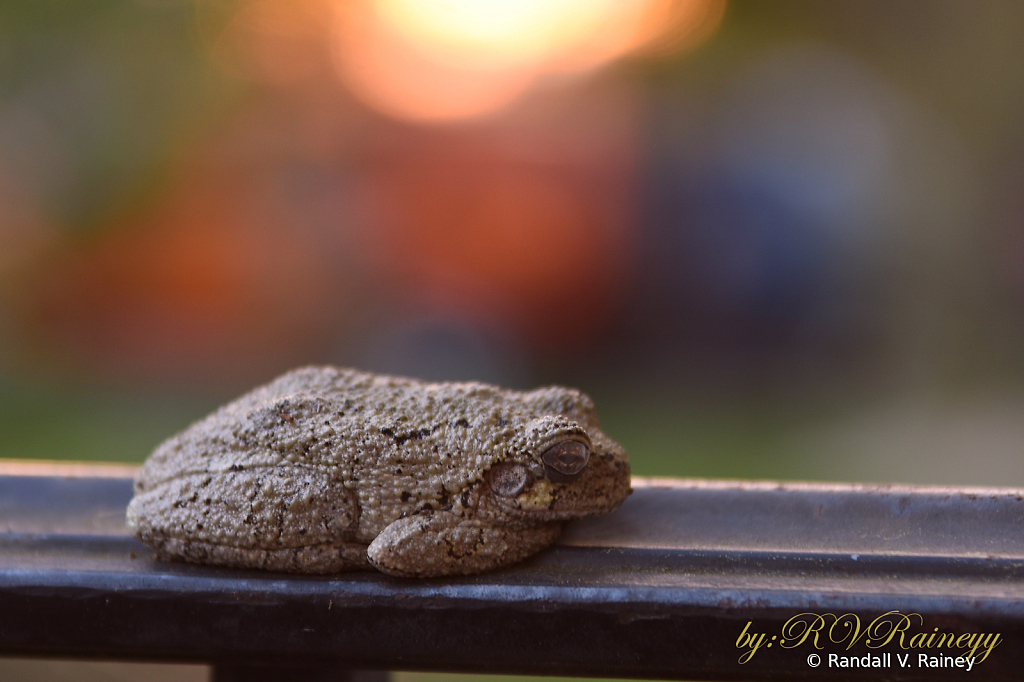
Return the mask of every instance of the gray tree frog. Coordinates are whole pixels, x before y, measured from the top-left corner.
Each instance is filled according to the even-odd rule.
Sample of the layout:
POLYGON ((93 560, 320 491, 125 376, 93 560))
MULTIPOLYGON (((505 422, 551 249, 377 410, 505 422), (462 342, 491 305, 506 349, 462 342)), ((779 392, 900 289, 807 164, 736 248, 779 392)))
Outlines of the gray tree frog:
POLYGON ((623 449, 600 431, 591 399, 574 389, 555 387, 519 392, 480 383, 433 383, 331 367, 311 367, 294 370, 228 404, 157 447, 139 471, 126 519, 137 538, 155 549, 159 558, 230 566, 307 573, 328 573, 371 566, 392 575, 421 577, 477 573, 513 564, 553 543, 566 520, 613 511, 631 492, 629 461, 623 449))

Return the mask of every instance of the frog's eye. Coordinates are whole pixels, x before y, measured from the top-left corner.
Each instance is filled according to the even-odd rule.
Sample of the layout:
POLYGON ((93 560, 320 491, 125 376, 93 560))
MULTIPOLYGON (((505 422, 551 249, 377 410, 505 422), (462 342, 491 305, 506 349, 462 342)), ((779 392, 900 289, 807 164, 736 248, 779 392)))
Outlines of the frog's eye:
POLYGON ((575 440, 566 440, 554 445, 544 452, 542 458, 548 478, 554 482, 568 482, 575 479, 581 473, 588 463, 590 451, 586 444, 575 440))
POLYGON ((522 492, 526 485, 528 478, 526 468, 519 464, 501 463, 496 465, 490 470, 489 479, 490 487, 496 494, 506 497, 512 497, 522 492))

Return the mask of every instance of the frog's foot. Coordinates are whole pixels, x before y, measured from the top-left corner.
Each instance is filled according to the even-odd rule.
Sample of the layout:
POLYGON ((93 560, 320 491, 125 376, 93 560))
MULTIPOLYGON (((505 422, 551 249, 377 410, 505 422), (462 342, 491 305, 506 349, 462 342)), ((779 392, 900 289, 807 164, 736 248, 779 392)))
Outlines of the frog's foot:
POLYGON ((367 556, 372 565, 388 574, 410 577, 427 577, 479 573, 513 564, 550 545, 557 537, 561 529, 561 522, 550 522, 537 526, 522 528, 489 525, 479 520, 465 518, 449 512, 433 512, 399 519, 384 529, 368 547, 367 556))

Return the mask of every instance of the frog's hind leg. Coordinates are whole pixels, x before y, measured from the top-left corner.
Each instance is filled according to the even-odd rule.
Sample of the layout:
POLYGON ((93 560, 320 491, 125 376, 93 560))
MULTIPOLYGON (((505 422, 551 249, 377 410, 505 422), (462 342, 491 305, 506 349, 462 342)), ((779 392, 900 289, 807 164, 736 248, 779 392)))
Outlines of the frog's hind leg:
POLYGON ((366 567, 365 544, 354 540, 360 512, 355 495, 329 472, 299 467, 266 467, 207 474, 192 474, 165 481, 134 497, 127 510, 127 523, 138 539, 155 549, 159 558, 248 568, 319 573, 366 567))
POLYGON ((275 549, 245 548, 177 538, 164 538, 152 544, 159 558, 165 560, 182 560, 193 563, 298 573, 319 574, 335 573, 349 570, 370 569, 366 554, 367 545, 358 543, 324 544, 304 547, 275 549))

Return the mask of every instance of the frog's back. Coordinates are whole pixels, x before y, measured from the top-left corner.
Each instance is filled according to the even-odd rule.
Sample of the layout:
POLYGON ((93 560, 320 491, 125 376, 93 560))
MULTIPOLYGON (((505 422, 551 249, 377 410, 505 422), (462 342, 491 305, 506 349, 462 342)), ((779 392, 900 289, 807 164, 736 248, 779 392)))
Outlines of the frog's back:
POLYGON ((490 467, 504 458, 537 451, 535 423, 556 421, 563 429, 586 428, 598 454, 614 454, 608 448, 620 448, 600 433, 590 400, 576 390, 554 387, 521 393, 479 383, 433 383, 331 367, 309 367, 292 371, 238 398, 159 446, 139 471, 127 520, 138 538, 157 549, 161 556, 207 563, 323 573, 366 565, 366 547, 389 525, 406 516, 475 506, 472 492, 490 467))
POLYGON ((257 545, 310 542, 311 537, 289 537, 285 528, 301 528, 304 536, 317 525, 317 541, 370 542, 386 526, 406 514, 427 511, 450 503, 481 479, 485 471, 522 436, 526 422, 558 396, 525 394, 482 384, 434 384, 331 367, 308 367, 291 372, 231 402, 158 447, 139 471, 130 515, 135 526, 150 528, 151 534, 185 537, 212 536, 213 529, 230 528, 224 541, 257 545), (334 519, 329 529, 315 523, 316 505, 310 496, 322 495, 334 519), (279 520, 296 509, 300 515, 284 524, 279 520), (247 500, 263 500, 255 511, 247 500))
POLYGON ((460 488, 492 464, 493 442, 513 433, 514 424, 534 412, 520 396, 526 395, 482 384, 437 384, 334 367, 309 367, 295 370, 238 398, 159 446, 145 463, 135 483, 139 492, 176 477, 198 473, 220 473, 244 468, 289 467, 328 469, 349 480, 367 470, 384 466, 398 452, 407 472, 430 476, 432 465, 443 459, 446 483, 460 488))

